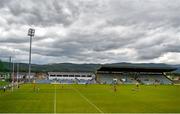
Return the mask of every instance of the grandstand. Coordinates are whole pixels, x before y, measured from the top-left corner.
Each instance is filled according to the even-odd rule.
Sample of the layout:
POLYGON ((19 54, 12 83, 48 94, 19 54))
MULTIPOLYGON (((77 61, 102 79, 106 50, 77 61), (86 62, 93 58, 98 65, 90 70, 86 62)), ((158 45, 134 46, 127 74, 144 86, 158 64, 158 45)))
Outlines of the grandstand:
POLYGON ((63 84, 71 84, 75 83, 79 84, 94 83, 95 83, 95 74, 90 72, 48 72, 48 80, 52 82, 55 82, 63 84))
POLYGON ((96 75, 97 76, 96 79, 98 83, 105 84, 112 84, 116 79, 116 83, 127 84, 134 84, 138 83, 143 84, 172 84, 173 82, 166 76, 166 72, 170 72, 176 70, 175 68, 167 67, 148 67, 130 66, 125 66, 127 67, 121 66, 113 66, 107 65, 109 66, 103 66, 98 69, 96 75))
POLYGON ((96 73, 90 72, 48 72, 47 74, 47 78, 42 80, 43 79, 38 79, 37 78, 36 83, 51 83, 70 84, 92 84, 96 83, 105 84, 111 84, 115 83, 120 84, 138 84, 136 83, 143 84, 147 84, 145 85, 154 84, 173 84, 173 81, 166 76, 166 73, 169 72, 176 70, 175 68, 167 67, 153 67, 125 66, 116 66, 104 65, 97 69, 96 73))

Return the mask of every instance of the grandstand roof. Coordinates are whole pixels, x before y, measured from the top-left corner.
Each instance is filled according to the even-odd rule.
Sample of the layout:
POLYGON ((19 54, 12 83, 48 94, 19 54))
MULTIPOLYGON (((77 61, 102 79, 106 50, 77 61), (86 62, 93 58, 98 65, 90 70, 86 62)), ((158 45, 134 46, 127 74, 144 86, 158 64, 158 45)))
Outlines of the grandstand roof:
POLYGON ((96 71, 108 71, 112 72, 110 71, 114 72, 112 71, 117 72, 171 72, 175 70, 176 70, 176 68, 164 66, 165 67, 159 67, 145 66, 122 66, 108 65, 103 65, 96 71))

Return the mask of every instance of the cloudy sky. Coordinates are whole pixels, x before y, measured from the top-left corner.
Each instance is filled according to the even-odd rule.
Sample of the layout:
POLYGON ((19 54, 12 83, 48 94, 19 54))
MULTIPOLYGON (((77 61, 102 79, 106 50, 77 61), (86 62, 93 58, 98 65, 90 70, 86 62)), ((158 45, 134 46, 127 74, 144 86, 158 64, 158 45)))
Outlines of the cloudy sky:
POLYGON ((0 59, 4 60, 8 60, 7 57, 12 56, 16 62, 28 62, 29 46, 29 38, 27 35, 28 28, 32 27, 36 29, 35 37, 33 38, 32 53, 32 62, 37 64, 56 63, 68 62, 79 63, 97 63, 132 62, 137 62, 135 63, 143 62, 150 63, 148 62, 175 64, 180 64, 180 0, 102 0, 0 0, 0 59))

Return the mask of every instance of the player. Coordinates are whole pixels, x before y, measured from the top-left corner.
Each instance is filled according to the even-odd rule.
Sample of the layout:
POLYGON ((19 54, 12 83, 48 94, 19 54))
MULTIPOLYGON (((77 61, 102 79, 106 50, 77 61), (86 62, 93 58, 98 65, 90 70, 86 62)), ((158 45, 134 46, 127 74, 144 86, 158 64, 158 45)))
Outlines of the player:
POLYGON ((3 89, 4 93, 6 90, 6 86, 4 86, 3 89))
POLYGON ((138 91, 139 89, 139 83, 136 83, 136 87, 131 89, 133 90, 131 91, 138 91))
POLYGON ((87 81, 85 84, 86 88, 88 84, 88 83, 87 81))
POLYGON ((136 87, 138 90, 139 86, 139 83, 136 83, 136 87))

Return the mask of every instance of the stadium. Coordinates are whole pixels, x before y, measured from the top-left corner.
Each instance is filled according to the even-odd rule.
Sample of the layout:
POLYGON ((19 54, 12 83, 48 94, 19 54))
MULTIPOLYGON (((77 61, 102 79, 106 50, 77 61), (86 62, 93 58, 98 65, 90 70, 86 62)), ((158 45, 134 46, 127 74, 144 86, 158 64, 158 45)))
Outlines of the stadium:
POLYGON ((102 65, 97 68, 95 72, 76 71, 62 72, 33 73, 31 73, 30 83, 28 74, 21 72, 18 73, 19 77, 17 77, 16 72, 12 78, 14 78, 14 83, 1 83, 0 106, 0 112, 3 113, 125 113, 129 112, 142 113, 155 113, 180 112, 179 108, 180 102, 179 96, 180 94, 180 86, 173 83, 175 82, 169 78, 167 74, 177 69, 176 68, 168 67, 167 66, 163 67, 133 66, 102 65), (4 92, 4 87, 7 89, 4 92))
POLYGON ((25 113, 32 114, 43 113, 61 114, 72 113, 77 114, 92 113, 96 114, 140 113, 154 113, 180 113, 180 21, 180 17, 179 13, 180 9, 180 0, 145 0, 0 0, 0 114, 21 114, 25 113))

